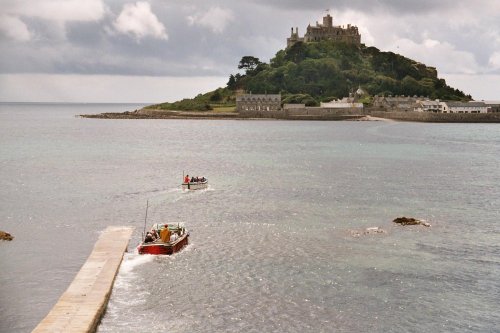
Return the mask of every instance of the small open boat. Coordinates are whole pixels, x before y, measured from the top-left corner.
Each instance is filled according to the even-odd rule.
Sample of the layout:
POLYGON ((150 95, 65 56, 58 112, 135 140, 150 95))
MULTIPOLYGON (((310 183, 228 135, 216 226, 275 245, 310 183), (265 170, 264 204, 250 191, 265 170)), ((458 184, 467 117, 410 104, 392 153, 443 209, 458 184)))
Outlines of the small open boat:
POLYGON ((139 254, 169 255, 180 251, 184 246, 188 245, 189 232, 179 223, 170 223, 166 224, 154 224, 150 230, 158 235, 164 235, 165 231, 168 225, 168 231, 170 231, 169 240, 163 241, 159 236, 155 241, 145 236, 141 244, 137 248, 139 254))
POLYGON ((206 178, 202 181, 196 182, 182 183, 182 189, 195 190, 208 188, 208 181, 206 178))

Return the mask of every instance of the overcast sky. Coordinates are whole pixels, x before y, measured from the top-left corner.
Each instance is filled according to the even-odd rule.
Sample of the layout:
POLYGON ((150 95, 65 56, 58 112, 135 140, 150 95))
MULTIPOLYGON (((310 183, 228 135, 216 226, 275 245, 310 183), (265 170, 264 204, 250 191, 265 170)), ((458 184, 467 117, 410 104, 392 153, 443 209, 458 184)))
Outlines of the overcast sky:
POLYGON ((279 0, 214 1, 200 0, 146 0, 136 1, 102 0, 0 0, 0 101, 85 102, 153 102, 172 101, 224 86, 230 74, 237 72, 237 65, 242 56, 251 55, 267 62, 279 50, 284 48, 292 26, 297 27, 302 36, 307 25, 320 21, 328 8, 335 25, 358 25, 363 43, 387 51, 392 51, 437 68, 439 76, 445 78, 450 85, 472 95, 475 100, 500 100, 500 0, 494 0, 279 0))

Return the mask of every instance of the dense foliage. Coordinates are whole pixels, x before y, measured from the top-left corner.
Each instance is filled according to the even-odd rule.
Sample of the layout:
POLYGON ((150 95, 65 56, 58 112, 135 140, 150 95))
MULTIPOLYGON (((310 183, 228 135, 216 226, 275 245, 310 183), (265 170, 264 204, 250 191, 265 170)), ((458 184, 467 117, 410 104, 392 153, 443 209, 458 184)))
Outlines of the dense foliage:
POLYGON ((148 106, 149 109, 168 110, 191 111, 206 111, 215 109, 219 107, 235 106, 235 99, 234 92, 225 88, 219 88, 215 90, 204 94, 200 94, 192 99, 183 99, 183 100, 171 103, 164 103, 148 106))
POLYGON ((297 43, 285 50, 280 50, 268 64, 261 63, 246 71, 245 75, 231 76, 227 88, 236 89, 242 89, 256 93, 282 93, 285 99, 296 100, 301 98, 311 104, 311 98, 317 102, 347 96, 361 87, 371 95, 387 95, 424 96, 434 99, 438 98, 446 100, 467 100, 472 98, 461 91, 447 86, 445 79, 438 79, 436 69, 391 52, 383 52, 374 47, 358 46, 323 41, 316 43, 297 43))
MULTIPOLYGON (((448 86, 444 79, 438 78, 436 69, 392 52, 383 52, 374 47, 358 46, 323 41, 315 43, 305 43, 299 42, 287 49, 278 51, 268 64, 252 56, 244 56, 238 65, 239 70, 244 70, 244 74, 230 75, 227 87, 188 99, 173 103, 165 103, 150 107, 160 109, 191 110, 210 110, 215 106, 234 105, 236 91, 245 91, 257 94, 270 93, 281 93, 283 103, 303 103, 309 106, 317 105, 321 102, 348 96, 360 87, 370 95, 386 95, 424 96, 432 99, 453 100, 471 100, 471 95, 466 96, 462 91, 448 86)), ((362 101, 368 104, 372 99, 368 96, 362 101)))

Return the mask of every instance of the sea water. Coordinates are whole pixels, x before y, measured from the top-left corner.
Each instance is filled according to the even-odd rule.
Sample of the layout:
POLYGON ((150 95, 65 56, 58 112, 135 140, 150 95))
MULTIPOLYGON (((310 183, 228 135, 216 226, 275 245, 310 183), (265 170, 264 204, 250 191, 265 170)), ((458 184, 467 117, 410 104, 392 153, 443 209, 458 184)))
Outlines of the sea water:
POLYGON ((353 122, 198 120, 107 120, 78 118, 74 115, 133 110, 141 105, 0 104, 0 229, 14 234, 13 242, 0 242, 0 332, 29 332, 47 314, 84 263, 101 231, 111 224, 136 227, 114 287, 108 308, 97 331, 101 332, 469 332, 498 332, 500 301, 500 124, 443 124, 388 122, 353 122), (183 222, 190 231, 190 245, 174 256, 139 256, 135 250, 144 229, 146 200, 149 206, 146 226, 164 222, 183 222), (210 186, 204 191, 182 191, 179 186, 185 173, 208 177, 210 186), (394 225, 391 220, 402 215, 427 220, 432 227, 394 225), (386 232, 364 235, 364 229, 377 226, 386 232))

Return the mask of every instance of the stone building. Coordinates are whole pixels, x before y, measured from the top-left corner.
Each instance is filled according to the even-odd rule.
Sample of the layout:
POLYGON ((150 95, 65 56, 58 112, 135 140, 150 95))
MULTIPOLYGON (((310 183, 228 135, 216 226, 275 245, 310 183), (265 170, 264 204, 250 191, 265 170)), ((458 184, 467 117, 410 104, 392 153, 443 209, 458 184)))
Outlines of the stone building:
POLYGON ((416 96, 412 97, 408 96, 394 96, 396 97, 391 96, 385 97, 387 96, 375 96, 373 100, 373 106, 378 109, 383 109, 397 111, 414 111, 416 103, 420 99, 416 96))
POLYGON ((236 112, 255 111, 277 111, 281 110, 281 94, 245 94, 236 96, 236 112))
POLYGON ((333 100, 329 102, 321 102, 320 105, 321 108, 325 108, 340 109, 340 108, 347 109, 363 109, 364 106, 363 103, 355 102, 355 99, 351 97, 344 97, 343 99, 339 100, 333 100))
POLYGON ((441 111, 441 107, 440 100, 431 100, 425 99, 427 100, 417 100, 415 105, 414 107, 414 111, 419 112, 429 112, 440 113, 441 111))
POLYGON ((291 36, 287 40, 287 48, 298 42, 316 42, 325 40, 329 40, 333 42, 340 42, 349 44, 360 45, 361 43, 361 35, 359 34, 358 27, 348 24, 346 28, 342 26, 333 26, 333 17, 328 14, 323 19, 323 25, 316 22, 316 26, 311 26, 309 23, 304 37, 299 37, 298 27, 295 28, 295 33, 292 27, 291 30, 291 36))
POLYGON ((451 101, 449 102, 441 102, 441 112, 444 113, 488 113, 489 107, 483 102, 477 102, 473 101, 467 102, 459 102, 451 101))
POLYGON ((488 107, 489 108, 488 111, 489 113, 493 113, 500 112, 500 100, 498 101, 484 101, 484 102, 488 107))

